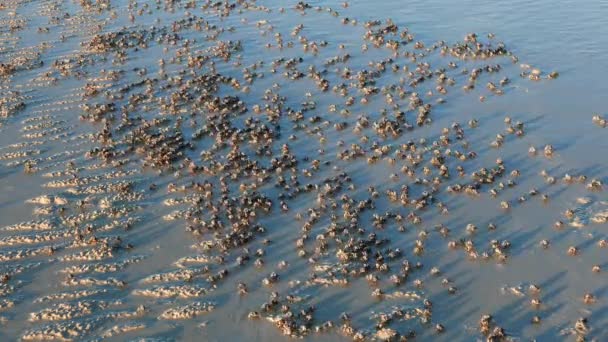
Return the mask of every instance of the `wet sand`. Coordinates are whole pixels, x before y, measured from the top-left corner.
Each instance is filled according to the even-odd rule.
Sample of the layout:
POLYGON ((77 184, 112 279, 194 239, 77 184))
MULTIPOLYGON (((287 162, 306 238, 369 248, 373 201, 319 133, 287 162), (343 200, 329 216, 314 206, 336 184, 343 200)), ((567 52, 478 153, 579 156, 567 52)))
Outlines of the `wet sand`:
POLYGON ((275 1, 183 2, 75 2, 10 0, 0 6, 0 63, 4 63, 0 89, 0 340, 56 339, 97 341, 286 340, 301 337, 310 341, 389 340, 501 341, 603 340, 608 339, 605 270, 608 264, 605 228, 608 215, 605 107, 608 38, 600 33, 607 6, 566 1, 557 6, 547 1, 499 5, 430 1, 369 3, 365 1, 289 3, 275 1))

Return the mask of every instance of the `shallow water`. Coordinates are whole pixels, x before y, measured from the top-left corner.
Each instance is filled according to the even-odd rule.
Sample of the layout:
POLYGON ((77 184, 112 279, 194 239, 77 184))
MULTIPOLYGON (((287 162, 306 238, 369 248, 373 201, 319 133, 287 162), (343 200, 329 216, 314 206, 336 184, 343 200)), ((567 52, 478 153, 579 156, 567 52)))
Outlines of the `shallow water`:
MULTIPOLYGON (((591 122, 594 112, 606 116, 608 34, 605 28, 608 6, 607 1, 514 1, 502 3, 463 1, 350 1, 348 9, 333 1, 310 1, 324 10, 294 11, 295 1, 256 1, 273 12, 245 9, 222 19, 215 11, 185 8, 177 2, 173 14, 150 3, 151 14, 138 15, 130 22, 127 1, 112 1, 112 10, 94 11, 71 1, 6 1, 0 19, 23 18, 24 28, 11 32, 2 28, 1 62, 33 46, 44 63, 0 79, 3 99, 12 91, 21 91, 26 107, 0 120, 0 153, 40 150, 40 155, 0 160, 0 257, 0 274, 22 266, 32 266, 9 278, 0 293, 0 341, 24 338, 44 326, 67 323, 91 323, 91 328, 67 337, 76 340, 245 340, 290 340, 265 319, 251 320, 246 316, 267 301, 271 292, 307 296, 295 308, 315 305, 314 325, 331 320, 335 327, 324 332, 306 334, 305 339, 319 341, 351 340, 340 332, 340 313, 349 312, 354 326, 373 337, 375 321, 369 316, 399 306, 405 310, 421 307, 421 300, 372 297, 373 289, 415 291, 433 303, 431 322, 422 324, 419 318, 392 321, 389 326, 403 335, 415 330, 418 340, 472 341, 486 339, 477 329, 480 316, 489 313, 513 341, 576 339, 564 334, 580 316, 589 318, 588 340, 608 340, 608 291, 605 272, 592 272, 592 265, 608 266, 607 249, 597 245, 606 235, 606 224, 591 222, 590 218, 608 209, 606 191, 589 191, 584 186, 592 179, 608 182, 607 130, 591 122), (307 285, 316 264, 297 255, 296 240, 301 237, 304 221, 295 221, 295 215, 317 205, 317 190, 288 200, 289 211, 281 212, 274 176, 256 189, 273 200, 273 211, 255 218, 267 231, 245 245, 223 253, 202 248, 199 242, 215 238, 209 231, 197 237, 186 231, 186 219, 164 220, 165 215, 197 205, 166 206, 163 201, 185 195, 166 191, 168 183, 214 182, 218 193, 218 177, 142 167, 143 154, 126 152, 124 166, 105 165, 99 157, 88 158, 85 152, 104 144, 90 136, 101 132, 104 124, 79 120, 81 105, 107 102, 103 93, 91 97, 83 96, 83 85, 92 81, 113 93, 130 82, 158 76, 160 58, 166 59, 166 73, 174 77, 185 65, 169 62, 180 45, 150 43, 148 49, 128 50, 126 63, 111 63, 117 55, 100 53, 79 54, 96 33, 116 32, 123 27, 142 29, 166 25, 185 17, 186 10, 220 27, 236 29, 219 34, 219 39, 242 41, 241 66, 215 59, 216 72, 242 79, 242 69, 262 59, 264 77, 256 79, 248 94, 222 84, 218 94, 239 96, 249 107, 248 113, 230 117, 235 127, 243 127, 249 115, 266 122, 265 114, 254 114, 251 109, 276 82, 274 91, 285 97, 284 106, 298 108, 310 91, 317 105, 304 116, 318 115, 331 125, 319 128, 327 142, 320 143, 318 134, 295 130, 283 110, 280 134, 273 143, 273 155, 278 155, 284 142, 298 158, 298 181, 323 185, 323 180, 345 170, 356 189, 342 192, 359 201, 369 197, 368 187, 374 186, 380 195, 374 202, 375 208, 361 213, 359 226, 391 241, 377 250, 400 248, 411 264, 422 263, 399 288, 389 283, 389 275, 397 271, 402 260, 391 261, 389 273, 376 272, 381 282, 371 286, 364 277, 351 277, 348 286, 307 285), (294 82, 283 77, 283 65, 272 75, 271 62, 280 57, 304 57, 298 69, 305 73, 309 64, 321 69, 328 58, 345 53, 337 47, 342 43, 352 59, 326 68, 332 86, 342 81, 333 68, 374 69, 366 63, 390 58, 390 49, 371 47, 362 53, 364 21, 389 18, 428 46, 442 39, 451 45, 473 31, 482 39, 490 32, 520 59, 514 65, 508 58, 470 63, 432 53, 426 58, 433 70, 454 60, 462 67, 501 63, 501 74, 483 74, 471 92, 461 90, 468 77, 452 72, 457 83, 443 96, 447 103, 433 106, 431 124, 418 127, 395 138, 379 138, 370 127, 359 135, 351 132, 359 115, 366 112, 372 122, 381 118, 381 108, 388 108, 381 93, 371 97, 367 105, 360 104, 356 87, 348 91, 357 98, 349 116, 340 115, 345 99, 330 90, 323 94, 309 77, 294 82), (450 148, 476 152, 478 157, 462 163, 468 175, 459 179, 453 159, 448 164, 452 174, 435 197, 449 207, 449 215, 440 215, 435 206, 417 212, 423 223, 406 225, 405 233, 396 230, 400 224, 390 219, 382 229, 374 229, 372 214, 393 211, 405 216, 414 209, 389 202, 384 191, 410 185, 413 198, 427 189, 401 173, 402 159, 392 166, 382 159, 370 166, 363 157, 352 161, 337 160, 338 141, 363 144, 369 152, 372 140, 397 147, 411 140, 436 140, 454 122, 459 122, 466 132, 469 150, 454 142, 450 148), (446 193, 447 184, 469 182, 472 171, 495 166, 496 158, 503 158, 508 173, 499 181, 508 182, 510 170, 518 169, 517 185, 492 198, 488 191, 497 184, 484 185, 478 197, 446 193), (118 192, 82 194, 87 186, 127 180, 133 185, 121 195, 133 195, 132 201, 118 197, 110 207, 134 211, 107 214, 69 226, 63 218, 102 208, 100 200, 118 192), (195 254, 224 257, 224 263, 208 262, 209 272, 188 279, 148 282, 148 276, 179 270, 178 259, 195 254), (65 256, 98 249, 99 245, 74 246, 76 230, 84 232, 88 223, 97 239, 121 237, 122 243, 101 260, 64 260, 65 256), (490 251, 490 240, 510 241, 507 261, 468 257, 464 249, 448 249, 448 240, 472 240, 479 251, 490 251), (105 272, 86 270, 72 278, 118 279, 125 284, 67 285, 66 267, 88 264, 122 263, 126 266, 105 272), (58 304, 89 300, 94 309, 78 317, 33 320, 31 314, 58 304), (136 293, 158 285, 203 287, 209 291, 195 298, 149 298, 136 293), (215 308, 188 320, 160 320, 163 311, 194 302, 215 302, 215 308), (50 177, 46 173, 65 170, 68 162, 79 169, 76 179, 100 175, 88 184, 49 187, 49 182, 72 179, 70 175, 50 177), (504 116, 525 123, 525 136, 506 135, 504 146, 495 150, 489 143, 505 130, 504 116), (53 61, 81 57, 91 57, 92 65, 69 63, 86 75, 59 74, 53 61), (314 57, 289 33, 300 23, 305 26, 299 34, 315 42, 328 41, 314 57), (57 223, 48 231, 7 230, 12 225, 44 218, 57 223), (84 298, 35 301, 45 295, 83 290, 103 291, 84 298), (44 205, 25 202, 45 193, 67 198, 67 204, 44 205), (522 62, 544 71, 539 83, 518 76, 522 62), (507 75, 511 80, 500 97, 492 94, 485 86, 507 75), (54 245, 55 253, 11 258, 12 253, 54 245), (300 169, 312 167, 304 157, 332 162, 306 178, 300 169), (106 330, 125 323, 141 324, 143 328, 104 337, 106 330), (294 48, 264 48, 279 31, 286 42, 294 41, 294 48), (118 80, 95 80, 101 69, 125 71, 118 80), (561 180, 566 173, 587 175, 587 182, 568 185, 561 180), (422 256, 412 252, 421 231, 428 232, 422 256), (48 235, 50 241, 14 243, 20 236, 48 235), (584 226, 572 227, 562 213, 571 208, 584 226), (24 173, 24 166, 11 163, 39 157, 32 173, 24 173), (235 264, 245 247, 251 251, 251 261, 241 268, 235 264), (254 251, 264 248, 264 267, 253 267, 254 251), (279 273, 279 282, 265 287, 261 281, 272 272, 279 273), (516 199, 536 187, 540 194, 520 204, 516 199), (452 231, 447 239, 440 236, 435 228, 442 223, 452 231), (207 277, 226 268, 227 278, 212 282, 207 277), (556 148, 553 157, 545 158, 542 150, 548 143, 556 148), (248 284, 248 295, 235 294, 239 281, 248 284), (50 87, 38 79, 46 72, 56 79, 50 87), (558 180, 552 186, 539 174, 542 169, 558 180), (542 289, 539 295, 528 294, 527 285, 538 284, 542 289), (447 277, 458 291, 450 295, 442 279, 447 277), (597 297, 594 304, 582 303, 585 292, 597 297), (357 25, 339 23, 343 17, 357 18, 357 25), (469 222, 479 227, 475 235, 465 232, 469 222), (338 132, 332 124, 347 121, 347 128, 338 132), (147 76, 138 76, 133 68, 147 67, 147 76), (469 129, 467 120, 478 119, 479 128, 469 129), (61 17, 67 11, 71 16, 50 24, 50 17, 61 17), (127 172, 108 180, 107 174, 118 170, 127 172), (576 257, 567 254, 570 245, 579 248, 576 257), (548 250, 538 247, 542 239, 551 241, 548 250), (528 156, 529 146, 538 148, 538 156, 528 156), (553 70, 560 72, 556 80, 545 79, 553 70), (441 335, 434 330, 436 322, 446 327, 441 335), (501 210, 500 201, 512 203, 510 210, 501 210), (542 300, 538 308, 529 304, 532 297, 542 300), (562 229, 553 228, 557 219, 566 222, 562 229), (542 318, 541 324, 529 323, 535 314, 542 318), (325 11, 326 6, 339 12, 338 18, 325 11), (438 277, 429 273, 433 266, 442 271, 438 277), (359 142, 363 133, 371 138, 368 144, 359 142), (521 297, 508 288, 522 286, 521 297), (39 140, 40 145, 10 146, 39 140), (38 26, 49 27, 49 33, 37 33, 38 26), (498 227, 493 232, 485 229, 491 221, 498 227), (329 104, 338 104, 338 112, 329 112, 329 104), (53 127, 27 128, 41 122, 53 127), (547 194, 551 200, 544 204, 539 195, 547 194), (590 197, 587 204, 576 202, 580 197, 590 197), (119 312, 126 315, 120 319, 107 314, 119 312), (421 279, 424 285, 416 289, 414 279, 421 279), (33 132, 47 133, 38 137, 25 136, 33 132), (288 262, 286 269, 278 266, 279 260, 288 262), (14 306, 2 309, 3 299, 14 306), (148 190, 151 183, 159 185, 156 191, 148 190), (51 238, 54 231, 68 235, 51 238), (37 46, 48 41, 47 50, 37 46)), ((216 45, 203 37, 210 32, 183 29, 179 38, 195 39, 191 53, 216 45)), ((152 101, 148 112, 139 105, 132 112, 146 119, 165 118, 174 125, 177 114, 166 114, 152 101)), ((314 254, 316 237, 329 226, 330 216, 326 212, 312 227, 306 250, 314 254)), ((188 124, 191 108, 183 106, 181 131, 188 138, 207 118, 198 112, 195 128, 188 124)), ((206 136, 185 154, 204 165, 200 152, 211 147, 215 137, 206 136)), ((318 264, 338 264, 334 244, 327 253, 313 255, 318 264)), ((388 67, 376 86, 396 83, 406 72, 392 73, 388 67)), ((423 95, 436 84, 431 79, 415 90, 431 104, 439 95, 423 95)), ((253 155, 254 144, 243 143, 241 150, 266 167, 271 159, 253 155)), ((242 196, 238 184, 256 182, 252 177, 229 183, 230 196, 242 196)), ((400 56, 394 62, 415 69, 415 64, 400 56)), ((144 92, 145 86, 129 91, 120 105, 131 95, 144 92)), ((174 89, 155 89, 155 97, 165 96, 174 89)), ((211 213, 204 207, 200 216, 209 221, 211 213)), ((216 154, 225 162, 226 147, 216 154)), ((407 108, 408 98, 396 101, 407 108)), ((184 265, 187 270, 206 264, 184 265)), ((410 43, 399 51, 413 51, 410 43)))

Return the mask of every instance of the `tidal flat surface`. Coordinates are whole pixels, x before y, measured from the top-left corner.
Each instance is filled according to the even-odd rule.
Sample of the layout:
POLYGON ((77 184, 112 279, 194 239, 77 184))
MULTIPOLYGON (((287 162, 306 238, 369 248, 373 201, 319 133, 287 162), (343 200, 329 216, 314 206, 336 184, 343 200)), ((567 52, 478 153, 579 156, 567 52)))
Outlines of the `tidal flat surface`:
POLYGON ((608 127, 607 1, 356 1, 56 1, 0 0, 0 340, 147 341, 344 341, 355 340, 484 341, 608 341, 608 195, 608 127))

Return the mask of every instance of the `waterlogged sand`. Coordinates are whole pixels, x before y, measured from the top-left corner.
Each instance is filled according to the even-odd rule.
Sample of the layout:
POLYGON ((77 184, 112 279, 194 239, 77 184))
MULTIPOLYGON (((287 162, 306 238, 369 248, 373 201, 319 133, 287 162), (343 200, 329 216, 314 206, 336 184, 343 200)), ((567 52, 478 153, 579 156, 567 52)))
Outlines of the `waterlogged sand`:
POLYGON ((0 340, 219 341, 231 340, 278 341, 302 337, 310 341, 387 340, 451 341, 608 340, 607 281, 608 225, 606 109, 608 36, 603 34, 608 7, 600 2, 550 1, 481 4, 471 1, 316 1, 305 3, 278 1, 174 2, 84 1, 80 2, 4 0, 0 8, 0 340))

